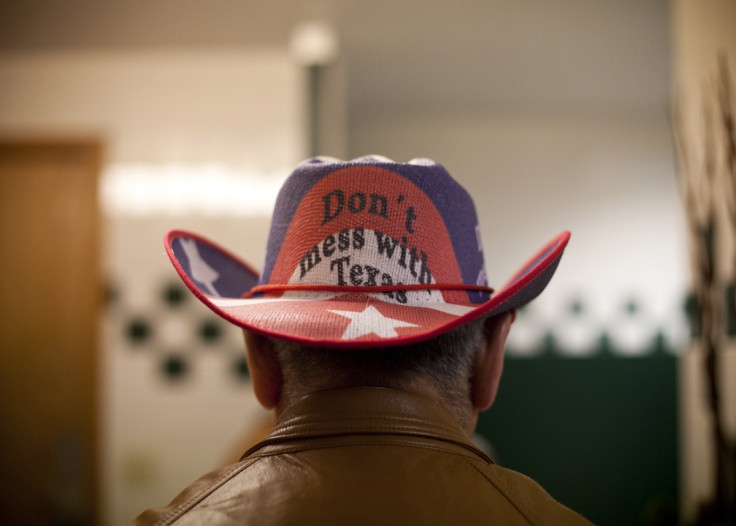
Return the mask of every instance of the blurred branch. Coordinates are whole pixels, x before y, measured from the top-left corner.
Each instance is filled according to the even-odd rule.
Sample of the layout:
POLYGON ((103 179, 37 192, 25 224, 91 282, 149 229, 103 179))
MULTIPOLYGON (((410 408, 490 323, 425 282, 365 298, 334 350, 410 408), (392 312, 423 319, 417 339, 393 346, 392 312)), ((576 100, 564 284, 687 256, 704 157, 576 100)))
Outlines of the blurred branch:
MULTIPOLYGON (((697 329, 693 332, 703 354, 707 386, 707 404, 712 416, 712 430, 716 461, 715 485, 716 489, 713 501, 703 506, 698 524, 736 524, 736 442, 726 437, 723 422, 719 368, 723 352, 724 335, 722 330, 724 317, 723 298, 718 281, 718 199, 723 196, 729 220, 726 225, 733 239, 736 235, 736 140, 734 130, 732 91, 726 58, 722 54, 720 58, 716 88, 716 106, 714 110, 711 90, 703 89, 702 113, 703 127, 700 137, 687 136, 688 127, 683 118, 683 101, 678 99, 673 116, 673 128, 678 156, 678 172, 679 186, 689 228, 693 274, 693 286, 698 308, 695 321, 697 329), (719 169, 725 165, 724 177, 719 177, 719 169), (725 162, 720 162, 722 153, 725 153, 725 162), (703 146, 700 152, 694 148, 698 145, 703 146)), ((736 276, 736 247, 734 247, 734 257, 730 258, 730 275, 733 280, 736 276)))
MULTIPOLYGON (((718 59, 718 73, 717 94, 725 160, 725 179, 730 191, 725 192, 731 227, 732 251, 732 280, 736 281, 736 133, 734 119, 733 90, 729 72, 727 56, 725 52, 720 52, 718 59)), ((724 471, 723 475, 726 494, 726 503, 727 515, 732 523, 736 524, 736 439, 729 440, 724 436, 723 453, 724 471)), ((731 293, 736 295, 736 287, 733 287, 731 293)), ((728 312, 728 315, 733 316, 734 312, 728 312)), ((736 305, 736 298, 732 298, 734 303, 736 305)))

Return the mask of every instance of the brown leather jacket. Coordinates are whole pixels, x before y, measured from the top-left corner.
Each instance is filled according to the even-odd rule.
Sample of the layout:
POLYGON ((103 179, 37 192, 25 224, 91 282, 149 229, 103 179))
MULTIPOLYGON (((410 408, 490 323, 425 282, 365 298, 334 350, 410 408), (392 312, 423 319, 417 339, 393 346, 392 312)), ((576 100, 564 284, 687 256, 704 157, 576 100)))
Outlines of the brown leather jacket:
POLYGON ((358 388, 320 392, 301 399, 286 410, 268 437, 246 453, 240 462, 205 476, 186 489, 165 509, 144 511, 132 524, 163 524, 354 525, 462 525, 466 524, 513 525, 565 525, 591 524, 586 520, 557 502, 534 481, 520 474, 498 466, 471 442, 449 413, 429 399, 400 391, 377 388, 358 388))

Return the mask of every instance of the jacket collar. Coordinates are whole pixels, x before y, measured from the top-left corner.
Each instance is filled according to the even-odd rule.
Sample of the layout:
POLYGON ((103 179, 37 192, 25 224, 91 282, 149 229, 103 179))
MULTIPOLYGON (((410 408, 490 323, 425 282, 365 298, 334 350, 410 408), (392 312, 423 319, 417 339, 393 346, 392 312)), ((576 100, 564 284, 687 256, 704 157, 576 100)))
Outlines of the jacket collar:
POLYGON ((286 408, 267 437, 245 454, 243 458, 266 446, 325 436, 390 435, 423 438, 447 442, 471 451, 488 462, 492 462, 491 458, 474 444, 450 413, 427 397, 399 390, 376 387, 356 387, 358 388, 336 389, 316 392, 299 399, 286 408))

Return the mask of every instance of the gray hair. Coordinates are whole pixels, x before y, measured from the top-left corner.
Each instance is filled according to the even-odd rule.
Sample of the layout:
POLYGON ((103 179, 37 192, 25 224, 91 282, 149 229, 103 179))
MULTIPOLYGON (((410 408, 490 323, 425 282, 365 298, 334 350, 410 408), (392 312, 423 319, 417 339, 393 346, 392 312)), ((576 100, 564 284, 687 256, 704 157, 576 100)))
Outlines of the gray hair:
POLYGON ((465 418, 469 410, 470 392, 469 378, 474 374, 474 361, 479 344, 484 335, 482 318, 466 324, 429 340, 410 345, 384 348, 364 349, 333 349, 304 346, 280 340, 270 340, 281 364, 284 378, 283 390, 285 396, 296 398, 315 390, 338 387, 359 386, 372 386, 405 389, 416 382, 428 382, 440 396, 444 406, 459 417, 465 418))

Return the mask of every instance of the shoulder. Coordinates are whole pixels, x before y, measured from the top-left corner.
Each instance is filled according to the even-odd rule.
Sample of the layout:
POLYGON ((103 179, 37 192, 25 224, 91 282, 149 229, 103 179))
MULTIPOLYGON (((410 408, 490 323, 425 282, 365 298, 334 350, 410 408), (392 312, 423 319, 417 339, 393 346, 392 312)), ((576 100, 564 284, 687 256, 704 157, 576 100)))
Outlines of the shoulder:
POLYGON ((478 473, 521 512, 531 524, 548 525, 588 525, 592 523, 556 500, 539 484, 529 477, 518 472, 492 464, 473 462, 473 466, 478 473))
MULTIPOLYGON (((177 521, 196 508, 213 495, 221 491, 227 491, 254 461, 248 460, 227 466, 203 476, 178 494, 167 507, 147 510, 125 526, 133 526, 154 525, 161 526, 175 523, 183 524, 177 521)), ((196 523, 203 523, 198 518, 196 523)), ((202 509, 208 509, 205 505, 202 509)))
POLYGON ((446 524, 486 522, 491 519, 502 524, 561 525, 570 526, 591 524, 552 498, 539 484, 522 474, 497 466, 459 446, 437 443, 416 437, 345 437, 317 447, 292 444, 285 450, 273 446, 240 462, 204 476, 184 490, 165 508, 145 511, 131 525, 236 524, 255 518, 262 524, 291 524, 296 523, 343 524, 345 516, 372 517, 377 524, 419 523, 424 524, 446 524))

